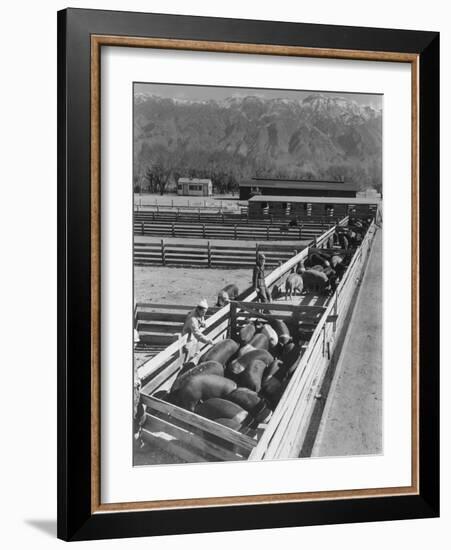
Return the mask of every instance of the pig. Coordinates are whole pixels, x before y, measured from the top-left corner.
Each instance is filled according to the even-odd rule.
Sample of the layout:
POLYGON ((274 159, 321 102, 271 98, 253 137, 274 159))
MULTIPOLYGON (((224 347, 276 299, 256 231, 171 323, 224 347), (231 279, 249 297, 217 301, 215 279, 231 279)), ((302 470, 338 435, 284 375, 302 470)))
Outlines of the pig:
POLYGON ((343 258, 339 255, 333 255, 330 261, 331 267, 335 269, 337 265, 342 263, 343 262, 343 258))
POLYGON ((263 349, 268 350, 269 346, 269 339, 268 337, 265 333, 261 332, 256 334, 255 335, 249 343, 249 345, 254 347, 256 349, 263 349))
POLYGON ((271 291, 271 300, 274 301, 278 299, 282 294, 282 292, 281 285, 274 284, 271 291))
POLYGON ((208 361, 200 363, 189 370, 179 374, 172 386, 171 391, 175 391, 179 389, 190 377, 202 374, 214 374, 218 376, 224 376, 224 368, 222 364, 216 361, 208 361))
POLYGON ((303 280, 301 275, 294 273, 290 273, 285 282, 285 299, 291 298, 295 294, 297 289, 301 295, 303 288, 303 280))
POLYGON ((241 406, 226 399, 213 397, 206 400, 196 406, 195 413, 218 422, 234 429, 238 429, 241 424, 249 414, 241 406), (229 422, 225 422, 226 418, 229 422))
POLYGON ((336 270, 335 270, 331 267, 324 269, 323 273, 328 277, 329 282, 331 291, 334 293, 338 285, 338 280, 339 278, 336 270))
POLYGON ((245 325, 240 329, 239 334, 239 340, 242 345, 246 344, 250 342, 254 336, 256 331, 256 328, 254 323, 250 322, 245 325))
POLYGON ((314 270, 305 270, 305 268, 300 268, 304 270, 301 271, 302 275, 303 283, 305 289, 309 291, 318 292, 324 292, 329 286, 329 281, 327 276, 322 272, 314 270))
POLYGON ((219 291, 216 306, 218 307, 222 307, 227 304, 230 300, 234 300, 238 297, 239 291, 237 285, 233 284, 229 284, 219 291))
POLYGON ((345 234, 341 233, 339 233, 338 236, 338 240, 340 247, 346 250, 349 248, 349 241, 345 234))
POLYGON ((232 379, 236 379, 238 375, 244 371, 249 366, 253 364, 257 360, 265 363, 265 366, 267 366, 275 359, 267 350, 259 349, 253 349, 231 362, 227 367, 225 373, 226 376, 232 379))
POLYGON ((193 412, 200 401, 204 401, 214 397, 221 398, 226 396, 237 389, 236 383, 226 378, 212 374, 200 374, 188 378, 177 390, 177 402, 184 408, 193 412))
POLYGON ((278 336, 276 332, 269 324, 265 324, 262 329, 261 332, 267 336, 269 340, 269 344, 270 348, 274 348, 278 343, 278 336))
POLYGON ((257 393, 260 391, 262 382, 263 373, 267 367, 267 363, 262 360, 256 359, 251 363, 238 375, 237 380, 238 386, 247 388, 257 393))
POLYGON ((272 318, 272 319, 267 320, 273 329, 277 333, 279 343, 283 346, 284 345, 291 340, 291 336, 288 328, 286 324, 281 320, 272 318))
POLYGON ((234 340, 228 339, 223 339, 216 343, 205 353, 201 359, 202 362, 212 361, 216 361, 223 365, 225 365, 230 359, 238 350, 239 346, 234 340))
POLYGON ((319 253, 313 253, 311 254, 310 254, 306 263, 307 266, 311 267, 315 265, 319 265, 325 268, 330 266, 329 260, 319 253))

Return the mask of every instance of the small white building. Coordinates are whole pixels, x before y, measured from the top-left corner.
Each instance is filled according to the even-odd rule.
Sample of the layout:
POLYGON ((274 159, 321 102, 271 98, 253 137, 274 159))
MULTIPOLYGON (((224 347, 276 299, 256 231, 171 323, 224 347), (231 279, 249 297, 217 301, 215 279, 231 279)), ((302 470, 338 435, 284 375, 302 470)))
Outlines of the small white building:
POLYGON ((187 178, 179 178, 177 185, 177 195, 198 196, 211 196, 213 193, 213 187, 211 179, 187 178))

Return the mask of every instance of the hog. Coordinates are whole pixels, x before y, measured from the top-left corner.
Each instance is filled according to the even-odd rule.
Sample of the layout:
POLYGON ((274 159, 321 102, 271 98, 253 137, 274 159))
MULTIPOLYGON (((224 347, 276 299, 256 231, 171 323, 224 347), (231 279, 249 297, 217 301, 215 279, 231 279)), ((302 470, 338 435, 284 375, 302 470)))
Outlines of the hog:
POLYGON ((219 291, 216 306, 218 307, 222 307, 227 304, 230 300, 234 300, 238 297, 239 291, 237 285, 233 284, 229 284, 219 291))
POLYGON ((310 254, 308 259, 306 263, 307 266, 312 267, 316 265, 319 265, 325 268, 330 266, 330 265, 329 261, 325 257, 318 253, 314 253, 310 254))
POLYGON ((254 336, 256 332, 256 328, 254 323, 250 322, 243 326, 241 328, 239 332, 239 342, 244 345, 250 342, 254 336))
POLYGON ((346 235, 342 233, 339 233, 338 236, 338 240, 340 247, 344 249, 345 250, 347 250, 349 246, 349 241, 346 235))
POLYGON ((326 290, 329 285, 329 281, 327 276, 322 272, 314 270, 304 270, 302 273, 303 284, 305 289, 309 291, 318 292, 322 292, 326 290))
POLYGON ((278 299, 282 294, 281 286, 276 284, 274 284, 271 291, 271 300, 274 301, 278 299))
POLYGON ((296 294, 297 289, 301 295, 303 288, 303 280, 301 275, 294 273, 290 273, 285 282, 285 299, 290 298, 296 294))
POLYGON ((267 336, 269 340, 269 344, 270 348, 274 348, 278 343, 278 336, 276 332, 269 324, 265 324, 262 328, 261 332, 267 336))

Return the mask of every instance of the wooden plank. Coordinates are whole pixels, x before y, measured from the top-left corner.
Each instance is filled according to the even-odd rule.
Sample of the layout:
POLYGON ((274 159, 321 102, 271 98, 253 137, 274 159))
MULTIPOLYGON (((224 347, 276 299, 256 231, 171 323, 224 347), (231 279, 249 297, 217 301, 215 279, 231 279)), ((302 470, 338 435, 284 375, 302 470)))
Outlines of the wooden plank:
POLYGON ((165 252, 167 262, 168 261, 182 259, 189 259, 194 261, 198 261, 203 260, 207 258, 207 251, 205 250, 200 251, 196 252, 194 251, 178 250, 174 248, 168 248, 165 252))
POLYGON ((186 423, 180 420, 176 420, 164 413, 152 409, 153 416, 154 416, 166 422, 171 426, 175 427, 188 432, 195 441, 188 442, 191 446, 196 448, 201 452, 206 452, 220 460, 242 460, 246 459, 249 453, 241 454, 234 444, 224 440, 220 440, 209 432, 186 423))
POLYGON ((150 395, 159 389, 162 384, 181 369, 181 365, 177 353, 177 355, 171 363, 165 367, 161 368, 156 375, 152 376, 146 383, 141 391, 142 396, 150 395))
MULTIPOLYGON (((152 446, 159 446, 164 452, 177 457, 187 463, 194 463, 205 462, 205 457, 200 455, 196 452, 189 449, 183 444, 180 443, 176 440, 169 440, 169 441, 154 431, 154 426, 151 425, 149 430, 144 425, 141 435, 142 439, 152 446)), ((164 433, 164 426, 160 431, 164 433)))
POLYGON ((178 323, 176 322, 162 322, 160 323, 155 321, 150 323, 143 322, 139 322, 138 327, 138 332, 167 332, 173 334, 180 333, 183 327, 183 322, 178 323))
POLYGON ((222 461, 227 460, 232 461, 245 459, 238 453, 233 452, 210 441, 194 430, 185 429, 184 427, 170 423, 164 418, 155 414, 147 414, 145 429, 148 431, 159 431, 167 434, 173 437, 177 440, 183 443, 184 448, 192 449, 196 454, 202 457, 207 461, 216 460, 222 461))
POLYGON ((247 310, 251 312, 255 310, 263 310, 286 311, 295 312, 303 311, 307 312, 309 311, 320 312, 318 313, 324 312, 327 308, 320 306, 302 306, 289 304, 285 304, 278 302, 277 303, 273 302, 265 303, 234 301, 235 307, 247 310))
POLYGON ((159 304, 151 302, 138 302, 136 307, 143 308, 168 309, 172 309, 189 310, 193 309, 193 306, 186 305, 172 304, 159 304))
POLYGON ((140 334, 140 341, 144 343, 153 344, 164 344, 168 345, 175 341, 176 337, 175 335, 170 333, 156 332, 144 332, 140 334))
POLYGON ((254 440, 236 431, 215 422, 207 418, 202 417, 169 403, 167 403, 142 391, 141 396, 145 405, 151 409, 166 414, 171 417, 195 428, 203 430, 219 438, 229 442, 236 446, 240 453, 246 456, 257 444, 254 440))
MULTIPOLYGON (((173 322, 182 323, 186 320, 187 313, 168 313, 164 312, 142 311, 137 311, 137 317, 138 321, 168 321, 173 322)), ((191 309, 195 308, 193 306, 191 309)))

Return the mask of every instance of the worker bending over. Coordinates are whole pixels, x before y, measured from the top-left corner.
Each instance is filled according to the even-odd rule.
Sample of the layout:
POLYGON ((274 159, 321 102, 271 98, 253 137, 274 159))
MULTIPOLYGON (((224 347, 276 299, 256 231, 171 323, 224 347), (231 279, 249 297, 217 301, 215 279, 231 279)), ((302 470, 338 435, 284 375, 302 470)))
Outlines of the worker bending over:
POLYGON ((187 334, 187 340, 183 350, 183 363, 186 363, 196 356, 199 347, 198 342, 209 344, 213 344, 213 340, 202 333, 201 329, 205 328, 206 324, 205 316, 208 309, 208 304, 206 300, 202 299, 193 310, 188 313, 182 331, 182 335, 187 334))

